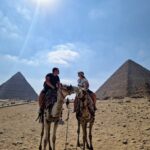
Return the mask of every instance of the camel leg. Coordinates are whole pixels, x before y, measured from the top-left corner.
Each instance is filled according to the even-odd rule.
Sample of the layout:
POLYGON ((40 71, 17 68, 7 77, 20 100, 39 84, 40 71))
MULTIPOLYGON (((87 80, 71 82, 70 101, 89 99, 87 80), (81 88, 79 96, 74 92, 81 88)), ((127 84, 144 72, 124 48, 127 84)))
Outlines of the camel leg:
POLYGON ((44 150, 46 150, 46 147, 48 142, 49 136, 50 126, 47 120, 45 118, 44 123, 45 134, 44 143, 44 150))
POLYGON ((86 129, 85 127, 86 133, 86 145, 87 149, 90 149, 89 142, 88 144, 87 132, 87 123, 86 125, 86 129))
POLYGON ((56 138, 56 131, 58 126, 58 122, 57 120, 54 124, 53 135, 53 140, 52 138, 53 144, 53 150, 55 150, 55 146, 56 138))
POLYGON ((95 150, 93 149, 92 140, 92 132, 93 122, 90 122, 89 130, 89 134, 90 146, 90 150, 95 150))
POLYGON ((86 146, 89 150, 90 148, 87 137, 87 123, 85 123, 85 138, 86 146))
POLYGON ((78 124, 77 135, 78 135, 77 140, 77 147, 80 147, 80 139, 79 141, 80 133, 80 122, 78 120, 78 124))
POLYGON ((51 126, 51 122, 49 125, 48 137, 49 149, 50 150, 52 150, 50 139, 50 134, 51 126))
POLYGON ((44 133, 44 123, 42 123, 42 127, 41 136, 39 148, 39 150, 42 150, 42 141, 44 133))
POLYGON ((86 123, 82 123, 83 136, 83 150, 85 150, 86 137, 87 136, 86 133, 87 135, 86 130, 86 123))

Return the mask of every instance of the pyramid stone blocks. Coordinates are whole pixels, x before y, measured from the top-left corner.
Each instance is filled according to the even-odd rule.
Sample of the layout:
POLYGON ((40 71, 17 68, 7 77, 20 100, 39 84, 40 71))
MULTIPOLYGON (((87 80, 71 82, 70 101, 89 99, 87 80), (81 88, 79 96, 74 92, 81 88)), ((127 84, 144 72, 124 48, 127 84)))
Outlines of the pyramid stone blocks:
POLYGON ((36 100, 38 96, 37 94, 31 86, 27 81, 23 75, 19 72, 18 72, 7 81, 0 86, 0 99, 16 99, 20 100, 18 99, 25 100, 36 100))
POLYGON ((146 94, 150 93, 150 71, 138 64, 131 60, 128 60, 102 85, 96 92, 97 97, 100 99, 118 98, 131 97, 144 97, 146 94))

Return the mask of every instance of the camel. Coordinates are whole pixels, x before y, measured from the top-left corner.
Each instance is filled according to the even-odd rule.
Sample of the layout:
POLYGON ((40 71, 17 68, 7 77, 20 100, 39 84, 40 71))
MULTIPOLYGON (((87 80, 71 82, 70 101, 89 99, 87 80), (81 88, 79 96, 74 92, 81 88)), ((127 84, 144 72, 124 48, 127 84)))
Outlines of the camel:
POLYGON ((77 147, 80 147, 80 142, 79 138, 80 134, 80 125, 82 126, 83 134, 83 150, 85 150, 85 143, 87 147, 87 148, 91 150, 93 150, 92 139, 92 129, 95 119, 95 112, 93 102, 87 91, 85 89, 81 88, 77 94, 78 104, 76 112, 76 116, 78 124, 77 135, 78 136, 77 139, 77 147), (89 123, 89 138, 90 144, 89 146, 87 135, 87 126, 89 123), (90 110, 89 108, 90 106, 90 110))
POLYGON ((75 92, 75 88, 72 86, 63 85, 60 87, 59 88, 57 92, 57 102, 55 102, 54 106, 51 108, 46 108, 44 111, 44 121, 42 123, 42 128, 41 137, 40 141, 39 150, 42 150, 42 141, 44 133, 45 131, 44 146, 44 150, 46 150, 47 144, 48 142, 49 146, 49 150, 55 150, 56 134, 57 129, 60 117, 61 117, 63 102, 64 104, 64 100, 66 96, 71 94, 75 92), (53 143, 51 147, 50 137, 51 123, 54 122, 53 133, 52 139, 52 143, 53 143))

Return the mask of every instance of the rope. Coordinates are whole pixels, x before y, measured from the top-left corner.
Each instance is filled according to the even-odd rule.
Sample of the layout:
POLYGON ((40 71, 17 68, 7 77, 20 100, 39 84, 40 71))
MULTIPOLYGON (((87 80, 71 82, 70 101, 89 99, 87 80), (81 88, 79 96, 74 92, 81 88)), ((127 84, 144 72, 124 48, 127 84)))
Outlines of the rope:
POLYGON ((65 150, 67 150, 67 145, 68 135, 68 131, 69 119, 70 111, 68 107, 68 113, 66 121, 67 121, 66 136, 65 146, 65 150))

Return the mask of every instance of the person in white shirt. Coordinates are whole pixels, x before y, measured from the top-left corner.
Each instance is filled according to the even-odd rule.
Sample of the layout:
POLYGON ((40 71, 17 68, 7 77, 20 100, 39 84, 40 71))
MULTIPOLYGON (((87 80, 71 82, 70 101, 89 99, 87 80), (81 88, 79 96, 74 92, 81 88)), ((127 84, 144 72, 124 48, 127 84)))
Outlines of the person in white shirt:
MULTIPOLYGON (((81 72, 78 72, 78 78, 79 76, 78 81, 78 87, 85 88, 89 94, 91 98, 93 101, 94 105, 94 109, 97 110, 96 105, 96 97, 95 93, 90 90, 89 89, 89 83, 85 76, 83 71, 79 71, 81 72)), ((74 105, 74 112, 76 112, 77 98, 75 98, 74 105)))

